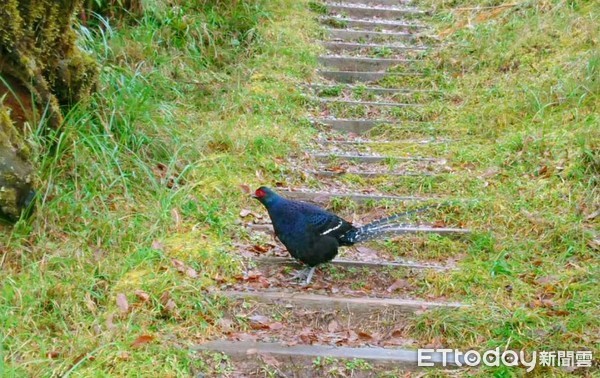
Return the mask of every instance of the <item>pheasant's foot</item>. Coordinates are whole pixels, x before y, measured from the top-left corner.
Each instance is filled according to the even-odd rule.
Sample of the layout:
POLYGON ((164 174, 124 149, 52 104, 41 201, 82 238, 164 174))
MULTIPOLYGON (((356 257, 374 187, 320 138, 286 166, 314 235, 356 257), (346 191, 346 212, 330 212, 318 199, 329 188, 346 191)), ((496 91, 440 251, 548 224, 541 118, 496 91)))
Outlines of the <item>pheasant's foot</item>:
POLYGON ((290 277, 290 280, 296 280, 305 281, 303 285, 305 286, 306 285, 310 284, 313 275, 316 268, 317 267, 307 267, 307 268, 297 271, 290 277))

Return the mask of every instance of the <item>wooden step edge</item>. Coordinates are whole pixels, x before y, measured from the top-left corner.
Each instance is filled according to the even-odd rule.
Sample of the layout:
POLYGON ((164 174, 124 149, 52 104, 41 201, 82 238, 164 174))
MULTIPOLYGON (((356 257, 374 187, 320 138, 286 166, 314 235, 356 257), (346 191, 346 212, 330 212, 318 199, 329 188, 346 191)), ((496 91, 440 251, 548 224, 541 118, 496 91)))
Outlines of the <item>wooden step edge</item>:
POLYGON ((390 308, 401 312, 412 313, 432 309, 445 308, 454 309, 468 307, 468 305, 455 302, 441 302, 424 301, 413 299, 386 298, 366 297, 351 297, 335 296, 297 292, 267 291, 248 291, 227 290, 221 291, 217 294, 230 299, 254 300, 263 303, 275 303, 282 304, 289 307, 289 305, 310 308, 347 310, 349 311, 362 312, 371 311, 378 308, 390 308))
MULTIPOLYGON (((353 359, 360 359, 379 366, 386 366, 408 370, 414 370, 419 369, 418 362, 418 352, 415 350, 395 348, 361 347, 344 347, 324 345, 288 345, 278 342, 269 343, 265 342, 245 341, 216 340, 191 347, 195 351, 207 351, 223 353, 234 358, 242 358, 246 360, 262 355, 283 358, 288 362, 301 367, 303 371, 309 368, 315 358, 353 359)), ((445 358, 441 352, 427 352, 427 363, 432 363, 432 366, 452 368, 464 365, 464 360, 451 353, 446 354, 446 364, 442 364, 445 358)))
MULTIPOLYGON (((421 269, 426 269, 438 271, 447 271, 456 269, 455 267, 451 267, 432 264, 425 264, 412 262, 392 261, 361 261, 355 260, 335 259, 327 263, 337 266, 352 268, 352 267, 363 268, 365 267, 370 268, 398 268, 421 269)), ((268 256, 264 256, 253 259, 252 261, 258 264, 271 265, 288 265, 297 266, 302 264, 291 258, 268 256)))

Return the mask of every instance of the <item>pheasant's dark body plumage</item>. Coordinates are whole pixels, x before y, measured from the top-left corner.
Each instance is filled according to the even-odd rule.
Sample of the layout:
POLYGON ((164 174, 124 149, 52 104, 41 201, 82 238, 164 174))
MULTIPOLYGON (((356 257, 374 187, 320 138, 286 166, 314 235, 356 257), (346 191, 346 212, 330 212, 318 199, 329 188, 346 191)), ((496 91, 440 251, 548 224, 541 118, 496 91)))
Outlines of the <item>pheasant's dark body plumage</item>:
POLYGON ((336 215, 317 206, 305 202, 290 200, 280 196, 269 188, 261 187, 256 192, 254 196, 266 207, 272 222, 275 234, 286 247, 292 257, 311 267, 331 261, 337 254, 339 246, 350 246, 356 243, 373 239, 382 235, 390 233, 392 225, 398 227, 398 223, 389 223, 407 214, 402 214, 378 220, 361 227, 357 227, 336 215))

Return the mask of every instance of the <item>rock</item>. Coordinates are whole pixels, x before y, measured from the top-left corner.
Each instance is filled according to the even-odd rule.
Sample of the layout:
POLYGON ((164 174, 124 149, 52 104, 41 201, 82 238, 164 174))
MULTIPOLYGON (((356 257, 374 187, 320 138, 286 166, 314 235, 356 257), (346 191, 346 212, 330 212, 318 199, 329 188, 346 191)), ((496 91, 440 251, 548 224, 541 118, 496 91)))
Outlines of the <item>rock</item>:
POLYGON ((0 105, 0 217, 13 221, 17 220, 21 214, 22 210, 29 208, 34 198, 35 194, 33 190, 33 169, 31 164, 29 151, 10 119, 7 108, 0 105))

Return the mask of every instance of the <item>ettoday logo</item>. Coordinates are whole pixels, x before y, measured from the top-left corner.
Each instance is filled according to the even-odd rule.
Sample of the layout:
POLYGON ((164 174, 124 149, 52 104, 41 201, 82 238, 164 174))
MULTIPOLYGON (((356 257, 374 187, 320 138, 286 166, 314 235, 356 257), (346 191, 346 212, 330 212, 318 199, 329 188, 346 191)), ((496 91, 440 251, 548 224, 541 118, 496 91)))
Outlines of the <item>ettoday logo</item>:
POLYGON ((417 362, 418 366, 431 367, 435 365, 450 366, 468 366, 473 367, 481 365, 492 367, 507 366, 525 366, 527 372, 531 372, 536 366, 581 367, 591 367, 593 359, 592 351, 535 351, 528 353, 521 351, 505 350, 501 352, 499 348, 482 352, 471 350, 464 352, 454 349, 417 349, 417 362))

